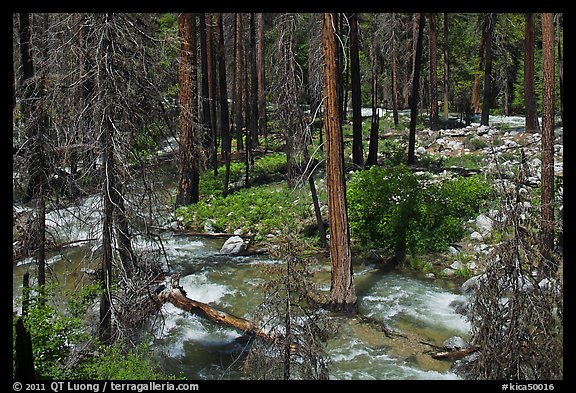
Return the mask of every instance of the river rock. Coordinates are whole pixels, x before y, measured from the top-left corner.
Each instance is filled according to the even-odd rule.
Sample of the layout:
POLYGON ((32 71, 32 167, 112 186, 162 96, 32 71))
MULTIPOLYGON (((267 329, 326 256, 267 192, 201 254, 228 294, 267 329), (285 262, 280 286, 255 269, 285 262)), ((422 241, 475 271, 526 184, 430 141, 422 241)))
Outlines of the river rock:
POLYGON ((426 151, 427 150, 423 147, 421 146, 417 148, 416 151, 417 154, 420 155, 424 154, 426 151))
POLYGON ((475 231, 470 234, 471 241, 472 240, 484 241, 482 236, 479 232, 475 231))
POLYGON ((223 254, 236 255, 246 250, 246 246, 243 240, 240 236, 233 236, 228 238, 222 247, 219 253, 223 254))
POLYGON ((464 339, 458 336, 453 336, 443 342, 443 346, 446 350, 453 351, 469 348, 470 346, 464 339))
POLYGON ((477 276, 473 276, 467 280, 461 285, 461 289, 464 293, 468 293, 469 294, 476 291, 479 288, 481 280, 485 279, 484 278, 484 275, 475 275, 477 276))
POLYGON ((487 235, 492 231, 493 221, 492 219, 487 216, 483 214, 480 214, 480 215, 476 217, 475 223, 478 231, 482 236, 486 236, 487 235))

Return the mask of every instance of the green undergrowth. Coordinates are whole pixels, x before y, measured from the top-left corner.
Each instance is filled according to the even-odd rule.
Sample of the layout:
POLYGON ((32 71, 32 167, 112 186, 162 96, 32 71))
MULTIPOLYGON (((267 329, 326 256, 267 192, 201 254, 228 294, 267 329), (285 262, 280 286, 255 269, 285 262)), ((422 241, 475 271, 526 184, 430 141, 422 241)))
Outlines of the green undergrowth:
POLYGON ((256 241, 262 240, 269 234, 277 234, 285 228, 298 232, 302 230, 305 223, 313 217, 312 201, 307 189, 289 189, 285 183, 273 183, 248 188, 244 188, 226 196, 221 195, 184 207, 179 208, 176 213, 181 218, 184 225, 189 228, 200 231, 204 230, 205 223, 210 220, 214 231, 230 233, 240 230, 242 234, 253 234, 256 241))
MULTIPOLYGON (((286 155, 283 153, 271 153, 262 156, 254 160, 254 166, 249 168, 249 181, 254 184, 260 184, 281 179, 286 170, 286 155)), ((204 199, 224 193, 224 181, 226 170, 225 164, 218 167, 217 175, 215 176, 213 171, 206 171, 201 176, 199 184, 199 188, 200 197, 204 199)), ((229 188, 235 189, 244 185, 245 181, 245 163, 241 162, 231 162, 230 169, 229 188)))

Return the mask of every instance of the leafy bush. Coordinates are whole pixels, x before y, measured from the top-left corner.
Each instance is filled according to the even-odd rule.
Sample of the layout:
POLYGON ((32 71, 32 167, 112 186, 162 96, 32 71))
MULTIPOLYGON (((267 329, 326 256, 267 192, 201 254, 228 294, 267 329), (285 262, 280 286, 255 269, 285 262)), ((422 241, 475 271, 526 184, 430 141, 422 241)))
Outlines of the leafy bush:
POLYGON ((405 250, 415 253, 430 251, 445 251, 450 243, 460 240, 464 232, 463 222, 476 214, 491 191, 488 184, 477 176, 466 178, 462 177, 441 183, 427 183, 417 178, 407 166, 400 165, 387 169, 375 166, 365 171, 356 172, 349 185, 347 194, 351 229, 353 236, 364 246, 386 247, 396 251, 405 250))
MULTIPOLYGON (((165 379, 169 376, 163 374, 155 364, 149 345, 145 344, 130 348, 123 342, 118 342, 109 347, 99 346, 90 331, 91 327, 86 325, 84 317, 101 292, 101 284, 95 283, 84 287, 78 292, 71 294, 61 290, 57 285, 47 286, 37 294, 30 291, 30 299, 26 316, 13 316, 13 359, 15 359, 16 343, 15 327, 17 319, 22 318, 25 327, 31 338, 35 372, 37 379, 123 379, 130 380, 165 379), (67 301, 57 296, 60 292, 69 297, 67 301), (85 348, 77 352, 72 356, 74 347, 85 348)), ((13 360, 13 374, 15 371, 15 364, 13 360)))

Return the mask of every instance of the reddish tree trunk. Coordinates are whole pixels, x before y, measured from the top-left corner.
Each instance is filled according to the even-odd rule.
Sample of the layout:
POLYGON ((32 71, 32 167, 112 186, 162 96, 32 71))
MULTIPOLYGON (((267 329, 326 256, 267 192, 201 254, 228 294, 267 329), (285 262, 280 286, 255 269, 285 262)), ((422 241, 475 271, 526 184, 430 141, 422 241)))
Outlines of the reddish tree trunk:
POLYGON ((197 202, 199 197, 198 146, 201 142, 196 124, 198 116, 197 109, 196 50, 196 28, 195 17, 189 13, 179 15, 179 37, 181 41, 179 56, 179 91, 180 113, 179 120, 181 132, 180 141, 180 155, 178 187, 176 201, 176 206, 182 206, 197 202))
POLYGON ((343 141, 338 94, 338 70, 336 62, 336 45, 334 33, 334 23, 336 19, 334 14, 324 13, 322 17, 322 34, 324 65, 324 82, 323 86, 325 102, 324 116, 326 153, 328 204, 328 213, 330 228, 330 255, 332 266, 331 278, 330 301, 329 307, 335 310, 353 313, 357 312, 357 301, 354 286, 350 246, 350 239, 347 214, 343 158, 343 141))
POLYGON ((544 262, 543 272, 546 277, 557 268, 553 262, 551 256, 554 245, 554 152, 553 144, 554 136, 554 76, 555 68, 554 63, 555 59, 554 54, 554 36, 553 13, 543 13, 542 16, 543 79, 542 102, 542 154, 541 177, 541 232, 544 262))

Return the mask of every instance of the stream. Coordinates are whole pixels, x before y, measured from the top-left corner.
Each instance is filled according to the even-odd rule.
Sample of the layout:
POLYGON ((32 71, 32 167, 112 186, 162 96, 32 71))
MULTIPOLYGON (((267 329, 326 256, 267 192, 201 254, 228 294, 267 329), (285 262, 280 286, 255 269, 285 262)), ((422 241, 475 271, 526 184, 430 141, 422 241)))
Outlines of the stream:
MULTIPOLYGON (((383 270, 369 261, 354 260, 354 278, 361 315, 368 316, 405 335, 413 335, 420 340, 440 346, 445 339, 456 335, 467 339, 470 326, 464 317, 456 313, 450 303, 465 298, 453 282, 429 279, 405 272, 383 270)), ((268 280, 265 265, 280 263, 266 255, 248 256, 229 256, 218 253, 225 239, 184 236, 165 231, 162 235, 164 248, 172 271, 182 274, 180 282, 190 298, 207 303, 217 308, 248 319, 263 299, 259 285, 268 280)), ((330 379, 459 379, 457 375, 449 371, 451 363, 432 359, 425 351, 430 348, 401 337, 388 338, 380 329, 357 318, 337 316, 339 331, 327 344, 330 379)), ((247 377, 242 371, 242 357, 245 344, 240 333, 233 329, 219 326, 167 303, 153 321, 153 332, 156 339, 153 346, 166 371, 183 375, 189 379, 242 379, 247 377)), ((64 289, 74 289, 91 278, 80 269, 85 268, 97 269, 97 258, 90 258, 96 243, 86 242, 47 255, 47 276, 49 280, 56 278, 64 289)), ((59 240, 98 238, 87 227, 97 232, 99 218, 87 214, 88 208, 100 203, 99 197, 91 196, 77 207, 52 211, 47 216, 47 223, 59 240)), ((34 282, 37 264, 30 257, 17 263, 13 269, 13 307, 15 312, 19 312, 18 299, 21 295, 22 277, 28 270, 34 282)), ((313 265, 314 279, 323 290, 329 291, 330 275, 330 262, 325 257, 313 265)))

